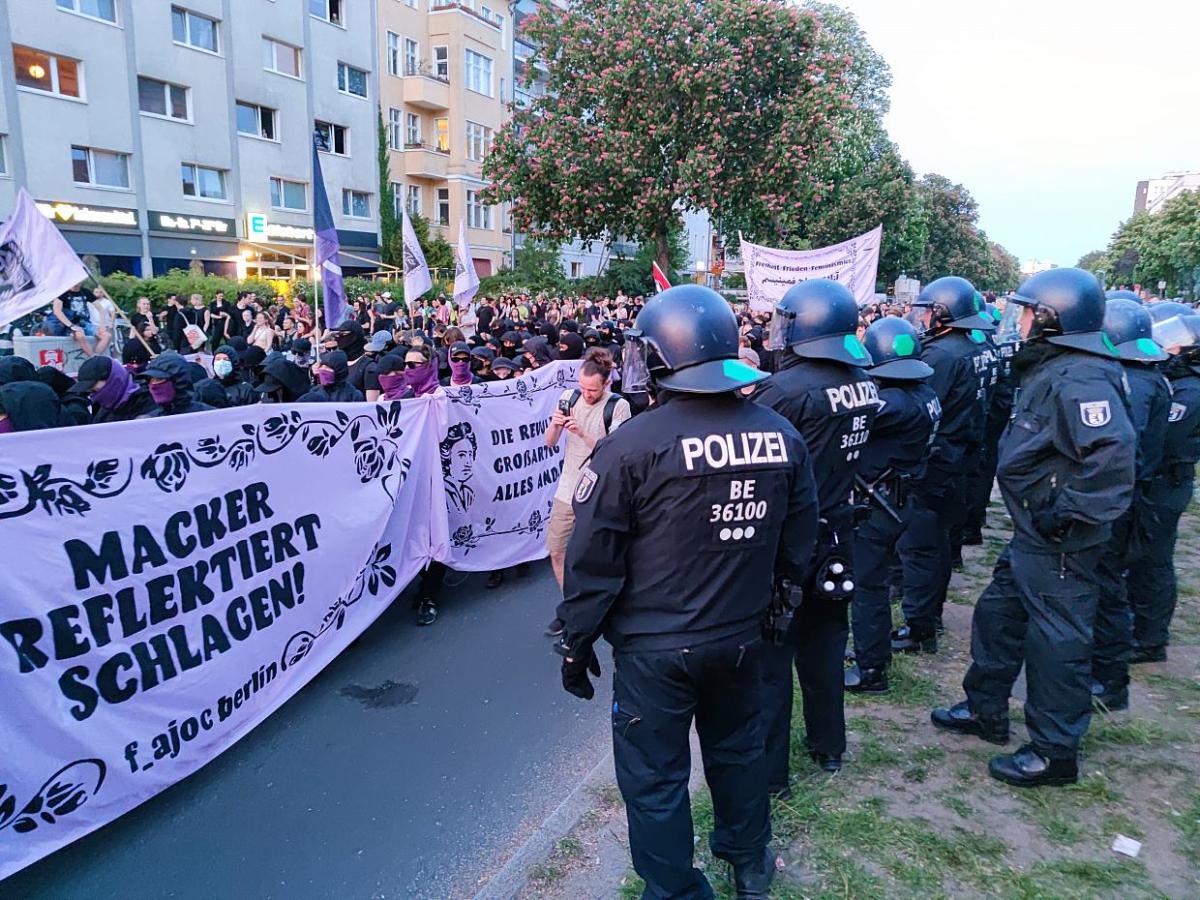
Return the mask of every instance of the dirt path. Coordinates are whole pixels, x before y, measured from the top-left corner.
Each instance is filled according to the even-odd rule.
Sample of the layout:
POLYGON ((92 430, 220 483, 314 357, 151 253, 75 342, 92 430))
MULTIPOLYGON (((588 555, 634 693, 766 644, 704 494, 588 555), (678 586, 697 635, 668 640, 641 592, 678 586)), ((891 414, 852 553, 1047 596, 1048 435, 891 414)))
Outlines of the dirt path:
MULTIPOLYGON (((794 798, 773 808, 775 844, 784 865, 772 895, 779 898, 989 897, 1006 898, 1198 898, 1200 886, 1200 507, 1194 507, 1182 521, 1176 556, 1180 593, 1168 663, 1134 667, 1130 712, 1095 715, 1086 743, 1081 783, 1065 789, 1016 790, 988 778, 985 765, 996 750, 979 741, 936 732, 927 719, 931 705, 959 700, 968 656, 971 611, 1007 535, 1003 506, 994 504, 982 547, 966 548, 966 568, 954 577, 942 651, 935 657, 901 658, 893 668, 891 694, 881 699, 849 699, 850 746, 844 771, 832 778, 819 772, 802 753, 802 723, 793 736, 794 798), (1142 842, 1135 860, 1111 850, 1118 834, 1142 842)), ((597 804, 536 871, 521 896, 535 898, 639 897, 642 887, 629 866, 623 814, 615 784, 597 786, 597 804)), ((694 797, 698 860, 722 898, 734 896, 723 866, 707 856, 705 837, 711 827, 711 804, 703 788, 694 797)), ((1025 739, 1020 701, 1012 701, 1013 749, 1025 739)))

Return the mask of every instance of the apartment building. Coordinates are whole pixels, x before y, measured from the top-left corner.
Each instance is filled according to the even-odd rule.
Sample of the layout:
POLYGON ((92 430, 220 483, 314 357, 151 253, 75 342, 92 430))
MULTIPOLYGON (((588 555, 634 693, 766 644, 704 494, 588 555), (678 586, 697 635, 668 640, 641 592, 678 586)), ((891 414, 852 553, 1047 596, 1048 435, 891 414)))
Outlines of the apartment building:
POLYGON ((511 263, 512 239, 510 220, 503 209, 482 203, 479 195, 486 185, 481 167, 496 132, 508 118, 506 105, 512 98, 512 24, 508 2, 502 0, 377 0, 380 102, 387 132, 389 167, 398 215, 402 205, 426 218, 452 245, 457 242, 460 223, 465 218, 472 258, 479 276, 491 274, 511 263))
POLYGON ((323 175, 344 253, 344 270, 374 269, 379 256, 377 132, 378 77, 375 4, 364 0, 7 0, 0 8, 0 218, 11 210, 18 185, 26 187, 80 255, 95 256, 103 273, 118 271, 147 276, 200 262, 208 273, 294 277, 307 275, 313 242, 312 137, 315 127, 326 137, 329 151, 321 154, 323 175))

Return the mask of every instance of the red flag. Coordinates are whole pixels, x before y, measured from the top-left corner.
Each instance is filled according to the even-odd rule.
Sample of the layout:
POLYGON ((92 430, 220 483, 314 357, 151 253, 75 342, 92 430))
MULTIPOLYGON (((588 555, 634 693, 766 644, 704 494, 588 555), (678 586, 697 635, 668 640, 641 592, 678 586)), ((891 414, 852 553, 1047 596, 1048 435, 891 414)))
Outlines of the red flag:
POLYGON ((652 262, 652 273, 653 279, 657 286, 659 293, 668 289, 672 286, 668 279, 656 262, 652 262))

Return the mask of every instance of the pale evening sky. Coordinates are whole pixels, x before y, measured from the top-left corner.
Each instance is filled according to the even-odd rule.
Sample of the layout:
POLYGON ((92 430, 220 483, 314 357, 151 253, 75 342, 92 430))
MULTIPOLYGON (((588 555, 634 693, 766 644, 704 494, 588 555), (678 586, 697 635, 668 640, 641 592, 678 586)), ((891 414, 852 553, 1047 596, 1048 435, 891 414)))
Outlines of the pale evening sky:
POLYGON ((1012 0, 984 3, 973 0, 841 0, 840 4, 855 13, 869 40, 890 64, 893 77, 888 130, 917 173, 938 172, 967 187, 979 203, 982 228, 1022 260, 1037 258, 1072 266, 1085 251, 1104 248, 1119 222, 1131 214, 1137 181, 1173 170, 1200 171, 1200 5, 1192 0, 1141 0, 1135 3, 1012 0))

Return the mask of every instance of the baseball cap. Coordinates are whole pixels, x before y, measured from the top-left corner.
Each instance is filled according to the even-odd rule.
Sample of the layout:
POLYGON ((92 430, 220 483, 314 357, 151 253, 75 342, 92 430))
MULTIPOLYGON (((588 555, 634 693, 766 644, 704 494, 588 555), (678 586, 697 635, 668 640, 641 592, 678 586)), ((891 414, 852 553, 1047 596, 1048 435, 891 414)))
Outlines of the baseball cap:
POLYGON ((75 387, 78 391, 91 392, 97 383, 110 378, 112 366, 114 363, 112 359, 106 356, 93 356, 84 361, 79 370, 75 387))
POLYGON ((365 346, 365 352, 381 353, 385 350, 390 340, 389 332, 385 331, 379 331, 374 333, 365 346))

